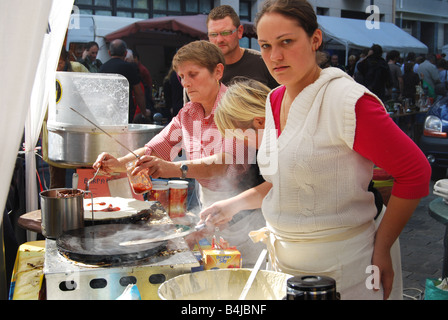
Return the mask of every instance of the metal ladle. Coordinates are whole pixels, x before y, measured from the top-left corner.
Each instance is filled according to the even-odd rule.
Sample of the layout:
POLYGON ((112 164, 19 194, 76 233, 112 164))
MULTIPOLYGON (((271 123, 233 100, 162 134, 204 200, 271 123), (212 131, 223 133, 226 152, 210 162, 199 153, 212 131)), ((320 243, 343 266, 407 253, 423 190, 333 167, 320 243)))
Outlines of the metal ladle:
POLYGON ((93 193, 90 191, 89 186, 91 182, 95 179, 100 170, 101 166, 99 166, 95 173, 93 177, 88 180, 86 186, 86 193, 90 193, 91 197, 91 206, 92 220, 92 224, 94 224, 94 208, 93 197, 93 193))

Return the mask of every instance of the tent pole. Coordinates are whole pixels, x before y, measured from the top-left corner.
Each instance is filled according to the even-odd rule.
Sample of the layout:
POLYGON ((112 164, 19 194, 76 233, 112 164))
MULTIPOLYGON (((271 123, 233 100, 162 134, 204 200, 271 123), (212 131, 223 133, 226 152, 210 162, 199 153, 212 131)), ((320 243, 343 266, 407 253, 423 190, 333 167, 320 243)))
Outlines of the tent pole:
POLYGON ((345 57, 345 66, 349 65, 348 64, 348 58, 349 48, 348 43, 346 43, 346 47, 345 50, 346 48, 345 57))
POLYGON ((0 300, 7 300, 7 285, 6 273, 5 252, 4 242, 3 227, 3 221, 4 220, 0 219, 0 250, 1 248, 0 257, 0 300))

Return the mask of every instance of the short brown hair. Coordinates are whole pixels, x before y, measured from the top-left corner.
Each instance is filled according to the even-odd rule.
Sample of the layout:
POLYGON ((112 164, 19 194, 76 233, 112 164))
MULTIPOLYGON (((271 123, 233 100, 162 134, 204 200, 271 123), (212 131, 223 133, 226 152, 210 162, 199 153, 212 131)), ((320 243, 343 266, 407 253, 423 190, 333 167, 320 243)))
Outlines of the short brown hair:
POLYGON ((230 17, 235 27, 239 27, 241 23, 240 24, 240 19, 239 17, 233 8, 229 5, 222 5, 212 9, 209 14, 206 21, 206 25, 208 26, 208 22, 211 20, 220 20, 226 18, 226 17, 230 17))
POLYGON ((196 63, 201 66, 207 68, 212 74, 219 63, 225 65, 225 60, 222 52, 217 46, 210 42, 203 40, 199 40, 187 44, 180 48, 175 55, 172 62, 173 68, 176 72, 180 64, 187 62, 192 62, 196 63))

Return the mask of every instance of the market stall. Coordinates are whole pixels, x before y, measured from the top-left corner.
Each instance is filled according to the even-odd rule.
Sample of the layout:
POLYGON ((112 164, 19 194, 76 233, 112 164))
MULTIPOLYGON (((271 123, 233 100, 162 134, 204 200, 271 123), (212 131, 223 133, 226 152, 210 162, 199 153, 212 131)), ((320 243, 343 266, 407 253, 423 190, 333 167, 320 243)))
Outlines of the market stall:
POLYGON ((373 44, 378 44, 383 48, 384 52, 388 52, 392 50, 397 50, 403 54, 411 52, 418 54, 426 54, 428 51, 428 47, 416 38, 404 31, 392 23, 382 22, 377 21, 377 26, 369 26, 369 21, 363 20, 343 18, 327 16, 318 16, 318 20, 319 26, 322 30, 324 35, 324 41, 326 48, 330 49, 345 50, 346 55, 345 66, 348 62, 349 49, 357 49, 361 50, 366 48, 370 48, 373 44))
MULTIPOLYGON (((160 17, 139 21, 131 24, 107 35, 105 38, 107 42, 109 42, 115 39, 125 39, 132 42, 146 40, 156 39, 152 41, 158 41, 157 31, 163 32, 163 38, 169 38, 169 32, 179 35, 187 35, 194 39, 208 39, 207 32, 207 27, 206 23, 207 15, 203 14, 198 15, 174 16, 160 17)), ((243 37, 254 38, 256 34, 254 26, 252 22, 244 21, 240 21, 244 28, 243 37)))
MULTIPOLYGON (((125 41, 130 49, 137 51, 141 57, 141 61, 150 71, 153 82, 157 91, 162 87, 164 77, 168 74, 174 53, 182 46, 190 42, 201 39, 208 39, 206 21, 208 15, 202 14, 196 15, 171 16, 159 17, 137 21, 105 35, 104 40, 107 44, 116 39, 121 39, 125 41)), ((240 21, 244 28, 244 32, 243 37, 251 39, 256 37, 253 22, 245 21, 240 21)), ((157 97, 161 96, 157 94, 157 97)))

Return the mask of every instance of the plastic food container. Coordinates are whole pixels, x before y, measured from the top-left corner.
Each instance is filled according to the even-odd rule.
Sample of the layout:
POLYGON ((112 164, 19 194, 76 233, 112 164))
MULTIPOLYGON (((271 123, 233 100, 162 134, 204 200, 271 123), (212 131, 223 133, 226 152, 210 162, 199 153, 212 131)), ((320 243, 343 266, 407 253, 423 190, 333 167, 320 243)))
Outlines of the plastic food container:
POLYGON ((168 186, 169 184, 169 216, 172 218, 184 217, 186 213, 187 206, 188 188, 188 181, 178 180, 170 180, 168 186))
POLYGON ((153 186, 151 192, 150 190, 149 199, 151 201, 159 201, 164 208, 167 213, 169 214, 169 208, 170 204, 169 199, 169 187, 167 183, 164 184, 153 181, 153 186))

